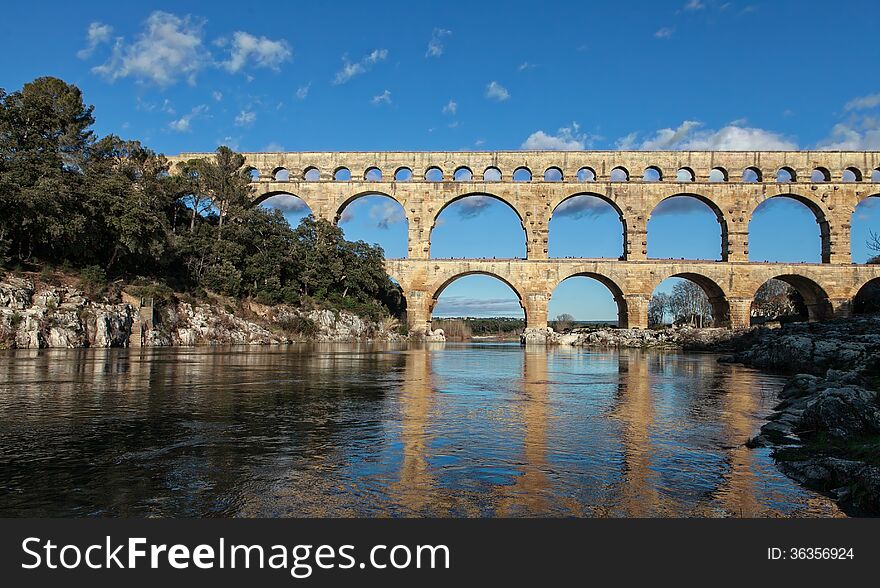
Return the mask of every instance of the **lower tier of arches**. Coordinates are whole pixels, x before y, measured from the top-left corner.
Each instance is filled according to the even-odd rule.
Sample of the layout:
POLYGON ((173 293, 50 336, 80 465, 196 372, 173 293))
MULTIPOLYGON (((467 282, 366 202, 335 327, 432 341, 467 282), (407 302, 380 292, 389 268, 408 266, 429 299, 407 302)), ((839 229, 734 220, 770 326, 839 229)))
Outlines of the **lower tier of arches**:
POLYGON ((515 294, 524 313, 527 328, 545 328, 548 324, 548 303, 555 289, 562 281, 577 276, 593 278, 608 288, 618 307, 618 325, 627 328, 648 328, 649 302, 657 286, 668 278, 681 278, 697 284, 705 293, 711 307, 713 324, 720 327, 741 328, 750 326, 752 304, 759 288, 770 280, 777 279, 789 284, 802 298, 810 321, 850 315, 863 289, 875 287, 880 281, 880 266, 807 264, 641 261, 595 260, 436 260, 398 259, 386 261, 386 270, 401 286, 407 301, 407 322, 412 332, 430 330, 433 310, 441 293, 449 284, 462 277, 475 274, 491 276, 506 284, 515 294))

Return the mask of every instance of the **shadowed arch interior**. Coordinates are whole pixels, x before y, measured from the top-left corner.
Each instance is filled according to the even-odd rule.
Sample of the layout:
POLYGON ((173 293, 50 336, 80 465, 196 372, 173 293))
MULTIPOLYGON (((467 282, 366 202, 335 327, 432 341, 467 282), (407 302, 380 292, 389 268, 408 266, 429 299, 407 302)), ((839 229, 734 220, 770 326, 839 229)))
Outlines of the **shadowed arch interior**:
POLYGON ((771 278, 782 281, 790 285, 801 295, 807 308, 809 321, 825 320, 833 317, 833 308, 827 294, 823 288, 813 280, 803 276, 792 274, 775 275, 771 278))
POLYGON ((861 286, 853 299, 852 310, 854 314, 873 314, 880 313, 880 278, 874 278, 861 286))

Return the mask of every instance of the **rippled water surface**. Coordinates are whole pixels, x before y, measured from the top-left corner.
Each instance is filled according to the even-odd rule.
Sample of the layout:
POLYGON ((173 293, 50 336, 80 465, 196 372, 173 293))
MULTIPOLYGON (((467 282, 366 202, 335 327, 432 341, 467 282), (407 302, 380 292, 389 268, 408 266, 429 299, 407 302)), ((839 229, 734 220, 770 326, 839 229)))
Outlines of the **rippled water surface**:
POLYGON ((517 345, 485 343, 414 347, 351 345, 264 348, 121 350, 57 350, 0 352, 0 516, 777 516, 841 516, 830 500, 802 488, 777 471, 767 451, 744 448, 774 404, 783 380, 743 367, 718 364, 713 356, 624 350, 620 352, 573 349, 523 349, 517 345))

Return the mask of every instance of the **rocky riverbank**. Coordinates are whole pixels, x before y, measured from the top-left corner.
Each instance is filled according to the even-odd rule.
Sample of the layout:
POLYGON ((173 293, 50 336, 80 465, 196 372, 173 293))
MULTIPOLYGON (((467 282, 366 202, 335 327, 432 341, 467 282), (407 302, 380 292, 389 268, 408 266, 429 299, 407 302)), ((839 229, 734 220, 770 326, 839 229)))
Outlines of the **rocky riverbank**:
POLYGON ((0 348, 179 346, 234 344, 264 345, 309 341, 395 340, 404 338, 398 332, 396 321, 373 322, 347 312, 322 309, 304 310, 284 305, 268 306, 252 303, 232 304, 221 299, 204 301, 186 300, 176 297, 155 306, 143 307, 138 298, 122 293, 119 301, 93 300, 72 284, 47 283, 31 276, 16 276, 9 274, 0 279, 0 348))
POLYGON ((721 349, 732 350, 730 346, 738 344, 744 337, 744 332, 737 332, 724 328, 700 328, 682 327, 668 327, 657 329, 577 328, 560 334, 549 327, 541 329, 534 328, 525 330, 520 338, 521 343, 527 345, 535 344, 550 345, 583 346, 614 348, 659 348, 715 351, 721 349))
POLYGON ((796 323, 776 329, 760 329, 746 348, 720 360, 741 363, 759 368, 795 374, 780 393, 780 402, 759 435, 748 443, 752 446, 772 446, 777 463, 783 472, 807 486, 834 495, 844 507, 856 514, 880 514, 880 359, 880 317, 873 316, 814 323, 796 323))

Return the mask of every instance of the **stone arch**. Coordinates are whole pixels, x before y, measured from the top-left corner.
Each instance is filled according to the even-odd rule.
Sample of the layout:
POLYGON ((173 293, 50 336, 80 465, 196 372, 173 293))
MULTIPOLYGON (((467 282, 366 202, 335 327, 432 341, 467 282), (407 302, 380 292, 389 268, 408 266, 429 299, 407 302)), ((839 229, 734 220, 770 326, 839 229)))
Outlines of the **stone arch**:
POLYGON ((622 166, 616 166, 610 171, 609 177, 612 182, 628 182, 630 179, 630 174, 628 169, 622 166))
POLYGON ((502 174, 501 170, 497 167, 493 166, 489 166, 484 170, 483 175, 483 180, 487 182, 498 182, 502 181, 502 174))
POLYGON ((284 166, 280 166, 272 169, 272 178, 276 181, 283 181, 285 182, 290 180, 290 173, 288 169, 284 166))
POLYGON ((741 177, 742 181, 746 183, 758 183, 763 182, 763 175, 762 171, 759 167, 753 166, 748 167, 744 168, 741 177))
POLYGON ((527 258, 530 250, 529 235, 524 216, 514 203, 504 197, 494 193, 481 191, 474 191, 455 195, 451 198, 445 201, 442 205, 433 215, 428 235, 428 240, 429 246, 440 215, 452 204, 466 198, 475 196, 488 197, 501 202, 508 206, 514 212, 520 223, 525 241, 527 258))
POLYGON ((726 168, 720 166, 716 166, 710 170, 708 178, 710 182, 729 182, 729 176, 728 172, 726 168))
POLYGON ((593 279, 605 286, 610 292, 618 308, 618 326, 621 328, 629 328, 629 316, 627 302, 622 289, 613 279, 608 276, 599 273, 586 271, 574 271, 565 275, 555 284, 548 297, 548 303, 553 294, 562 283, 570 279, 578 277, 584 277, 593 279))
POLYGON ((403 201, 393 193, 376 190, 364 190, 347 197, 337 205, 333 219, 333 223, 338 226, 349 222, 345 227, 346 237, 350 240, 367 239, 380 245, 383 249, 387 259, 402 259, 409 258, 412 245, 409 241, 410 216, 403 201), (380 236, 357 234, 369 224, 360 219, 367 217, 357 216, 344 217, 346 209, 360 199, 374 197, 378 201, 372 203, 364 202, 365 206, 369 204, 369 208, 362 212, 368 213, 369 223, 375 223, 375 227, 380 227, 384 229, 380 236))
MULTIPOLYGON (((339 220, 346 207, 350 205, 355 201, 360 198, 368 196, 380 196, 389 198, 401 206, 406 214, 406 210, 405 201, 401 200, 394 194, 377 190, 366 190, 355 193, 341 201, 336 208, 334 219, 334 223, 338 223, 339 220)), ((407 221, 409 221, 409 215, 407 214, 407 221)))
POLYGON ((642 179, 646 182, 656 182, 663 181, 664 178, 662 170, 656 166, 652 165, 645 168, 644 170, 642 179))
POLYGON ((513 281, 504 276, 499 273, 488 270, 474 270, 459 272, 440 281, 433 284, 430 290, 431 294, 427 305, 428 321, 430 323, 433 311, 443 291, 451 284, 461 278, 472 275, 484 275, 498 280, 510 288, 516 296, 523 311, 526 324, 528 324, 528 316, 529 312, 522 289, 516 286, 513 281))
POLYGON ((321 181, 321 175, 320 171, 317 167, 313 166, 309 166, 304 168, 302 174, 302 180, 307 181, 321 181))
POLYGON ((831 181, 831 173, 828 168, 820 166, 813 169, 810 177, 810 181, 818 183, 831 181))
POLYGON ((871 314, 880 313, 880 277, 869 280, 860 286, 853 297, 852 304, 852 312, 855 314, 871 314))
POLYGON ((549 233, 550 225, 554 215, 562 204, 574 198, 581 196, 594 197, 609 205, 617 214, 621 224, 622 242, 622 246, 620 259, 625 261, 626 257, 627 227, 627 222, 622 210, 615 201, 606 194, 602 194, 597 192, 583 191, 570 194, 560 199, 553 207, 549 217, 547 226, 548 232, 548 247, 551 236, 549 233))
MULTIPOLYGON (((729 243, 729 239, 728 235, 729 229, 725 215, 718 204, 708 197, 694 192, 678 192, 678 193, 667 195, 652 204, 649 214, 645 220, 646 228, 654 213, 654 211, 661 203, 674 197, 687 197, 696 199, 706 205, 715 215, 720 228, 720 261, 728 261, 729 243)), ((650 232, 647 239, 650 240, 650 232)))
POLYGON ((867 191, 859 196, 858 201, 849 214, 850 244, 851 259, 853 263, 864 263, 876 256, 880 255, 880 251, 873 251, 868 249, 866 258, 863 255, 868 243, 873 241, 872 231, 876 234, 874 228, 876 221, 876 217, 880 215, 878 211, 880 207, 880 193, 873 191, 867 191))
POLYGON ((578 182, 592 182, 596 181, 597 176, 595 171, 592 167, 584 166, 577 171, 576 176, 578 182))
POLYGON ((413 173, 411 168, 406 166, 402 166, 395 169, 394 176, 394 181, 410 181, 413 177, 413 173))
POLYGON ((340 166, 334 169, 333 176, 334 181, 351 181, 351 172, 349 168, 344 166, 340 166))
POLYGON ((677 170, 676 177, 676 181, 681 182, 694 182, 696 178, 696 174, 692 168, 684 166, 677 170))
POLYGON ((863 176, 862 172, 859 168, 852 166, 845 168, 842 173, 842 182, 860 182, 863 180, 863 176))
POLYGON ((872 183, 880 183, 880 167, 879 167, 872 170, 870 178, 872 183))
POLYGON ((545 182, 560 182, 564 180, 564 175, 561 169, 557 166, 550 166, 544 171, 543 178, 545 182))
POLYGON ((762 285, 771 279, 779 280, 789 284, 801 295, 807 308, 809 321, 813 321, 830 319, 833 315, 833 308, 829 297, 824 288, 811 278, 796 274, 781 274, 779 275, 772 275, 757 285, 750 297, 753 302, 758 290, 762 285))
POLYGON ((513 171, 512 178, 514 182, 532 182, 533 176, 531 169, 525 166, 519 166, 513 171))
POLYGON ((271 199, 277 197, 288 197, 294 200, 280 200, 275 203, 269 202, 270 208, 275 208, 282 211, 282 213, 302 213, 301 209, 296 203, 301 203, 307 209, 308 214, 315 215, 316 211, 314 204, 307 199, 298 194, 285 190, 269 190, 262 193, 251 201, 251 206, 256 207, 265 204, 271 199))
POLYGON ((383 176, 382 171, 379 167, 375 166, 371 166, 366 168, 363 175, 363 179, 366 181, 381 181, 383 176))
POLYGON ((453 174, 453 181, 473 181, 473 173, 470 167, 464 166, 460 166, 456 168, 453 174))
POLYGON ((255 167, 251 166, 246 166, 241 170, 242 176, 249 178, 250 182, 255 182, 261 180, 261 174, 259 170, 255 167))
POLYGON ((775 180, 776 183, 794 183, 798 181, 797 174, 793 168, 789 166, 783 166, 777 169, 775 180))
POLYGON ((273 197, 280 196, 288 196, 296 198, 301 201, 314 213, 316 210, 314 203, 309 201, 309 198, 303 196, 303 195, 284 189, 270 189, 266 191, 259 193, 256 197, 252 199, 250 205, 254 207, 261 205, 267 200, 273 197))
POLYGON ((444 176, 443 172, 441 168, 437 166, 431 166, 426 169, 424 176, 424 180, 430 182, 441 182, 444 180, 444 176))
POLYGON ((718 327, 729 327, 731 323, 730 305, 727 292, 718 282, 711 278, 702 274, 693 272, 679 272, 670 274, 663 274, 656 276, 652 285, 651 290, 652 294, 661 283, 670 278, 680 278, 690 281, 700 287, 706 295, 712 308, 713 322, 713 326, 718 327))
POLYGON ((773 198, 788 198, 796 201, 804 205, 812 212, 819 227, 821 250, 821 263, 830 263, 831 249, 831 227, 828 214, 823 205, 816 201, 810 198, 794 192, 778 192, 759 200, 748 212, 749 226, 758 208, 765 202, 773 198))

